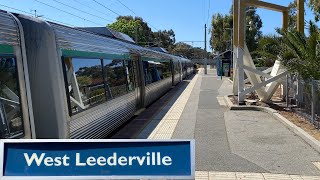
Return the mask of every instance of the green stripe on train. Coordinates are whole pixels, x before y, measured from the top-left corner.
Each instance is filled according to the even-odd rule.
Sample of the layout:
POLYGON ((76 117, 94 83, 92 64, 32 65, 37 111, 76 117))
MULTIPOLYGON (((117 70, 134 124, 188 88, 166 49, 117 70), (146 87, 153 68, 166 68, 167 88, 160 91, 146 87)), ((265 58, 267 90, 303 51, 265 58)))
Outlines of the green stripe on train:
POLYGON ((112 54, 96 52, 92 52, 82 51, 72 50, 62 49, 62 55, 65 57, 72 57, 85 58, 89 58, 106 59, 128 59, 130 58, 129 54, 112 54))
POLYGON ((0 54, 14 54, 14 50, 13 46, 8 45, 4 45, 0 44, 0 54))

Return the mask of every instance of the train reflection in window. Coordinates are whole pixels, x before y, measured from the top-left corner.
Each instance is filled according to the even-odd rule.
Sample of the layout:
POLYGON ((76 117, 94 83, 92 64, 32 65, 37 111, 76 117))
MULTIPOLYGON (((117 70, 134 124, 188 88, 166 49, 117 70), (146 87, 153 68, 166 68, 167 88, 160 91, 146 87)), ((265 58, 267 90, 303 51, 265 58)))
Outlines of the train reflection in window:
POLYGON ((67 90, 69 91, 70 102, 72 114, 74 114, 93 106, 126 94, 134 90, 135 89, 134 80, 133 66, 131 60, 127 60, 89 59, 69 58, 65 58, 64 61, 66 69, 67 82, 68 86, 67 90))
POLYGON ((143 61, 143 66, 145 78, 145 85, 150 84, 161 80, 172 76, 172 74, 170 68, 170 62, 163 62, 147 61, 143 61))
POLYGON ((74 113, 80 111, 89 107, 100 103, 106 101, 104 83, 101 60, 99 59, 92 59, 66 58, 65 63, 67 67, 67 78, 70 98, 72 111, 74 113))
POLYGON ((103 60, 105 75, 108 98, 113 98, 118 97, 127 93, 128 91, 127 86, 127 82, 126 69, 124 65, 124 61, 122 60, 109 60, 105 59, 103 60))
POLYGON ((0 134, 1 138, 9 138, 20 137, 24 135, 23 127, 22 116, 20 104, 20 97, 18 79, 17 73, 16 58, 0 58, 0 124, 0 134))

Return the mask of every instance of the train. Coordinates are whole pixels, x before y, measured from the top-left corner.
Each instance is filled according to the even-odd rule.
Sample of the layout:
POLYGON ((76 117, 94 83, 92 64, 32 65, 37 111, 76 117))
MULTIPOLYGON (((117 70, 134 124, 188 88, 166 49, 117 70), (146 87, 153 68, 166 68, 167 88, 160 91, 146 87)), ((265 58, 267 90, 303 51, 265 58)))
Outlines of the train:
POLYGON ((106 138, 123 125, 138 112, 147 107, 188 76, 194 71, 193 63, 185 58, 158 51, 118 39, 105 36, 86 29, 71 27, 60 24, 21 14, 7 12, 0 10, 0 134, 2 139, 20 138, 29 139, 37 138, 52 139, 77 139, 106 138))

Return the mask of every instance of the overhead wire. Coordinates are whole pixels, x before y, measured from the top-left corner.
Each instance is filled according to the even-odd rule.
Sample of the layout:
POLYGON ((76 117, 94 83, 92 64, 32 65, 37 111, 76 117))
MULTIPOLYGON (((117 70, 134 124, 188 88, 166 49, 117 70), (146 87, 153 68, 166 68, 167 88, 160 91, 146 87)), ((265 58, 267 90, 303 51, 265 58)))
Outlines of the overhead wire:
POLYGON ((99 18, 105 20, 109 22, 113 22, 111 20, 98 16, 94 14, 92 14, 88 12, 82 10, 71 6, 67 4, 61 2, 57 0, 52 0, 67 7, 71 8, 80 12, 82 12, 89 15, 99 18))
POLYGON ((85 4, 78 0, 72 0, 83 6, 87 7, 88 9, 88 7, 95 11, 105 15, 108 16, 110 16, 110 14, 108 14, 102 11, 95 9, 91 7, 86 4, 85 4))
POLYGON ((95 0, 93 0, 93 1, 106 9, 110 11, 119 16, 122 16, 120 14, 114 11, 101 3, 95 0))
POLYGON ((125 7, 134 14, 137 15, 134 11, 127 6, 119 0, 117 0, 119 3, 125 7))
MULTIPOLYGON (((31 13, 26 11, 15 8, 0 4, 0 6, 5 7, 9 9, 10 9, 21 12, 34 16, 35 15, 31 13)), ((63 22, 59 21, 46 17, 40 17, 43 19, 47 19, 47 20, 55 22, 69 26, 73 26, 73 25, 63 22)))
POLYGON ((38 0, 33 0, 39 3, 47 6, 60 11, 73 16, 78 18, 92 23, 100 26, 105 26, 103 25, 102 25, 93 21, 87 19, 71 13, 66 11, 53 6, 46 3, 42 2, 38 0))
MULTIPOLYGON (((118 2, 130 11, 137 16, 138 16, 133 10, 119 0, 117 0, 118 2)), ((158 29, 150 23, 148 23, 151 27, 158 31, 158 29)))

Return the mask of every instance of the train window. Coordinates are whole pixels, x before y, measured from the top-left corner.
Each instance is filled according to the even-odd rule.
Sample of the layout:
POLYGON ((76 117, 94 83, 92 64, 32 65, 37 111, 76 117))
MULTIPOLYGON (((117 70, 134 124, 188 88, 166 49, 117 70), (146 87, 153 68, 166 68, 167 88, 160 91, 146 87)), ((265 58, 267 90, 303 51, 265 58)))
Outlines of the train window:
POLYGON ((175 74, 179 74, 181 69, 180 68, 180 63, 178 62, 174 64, 174 68, 175 74))
POLYGON ((160 74, 156 67, 158 65, 154 62, 152 61, 143 61, 143 67, 145 78, 145 83, 146 85, 161 80, 160 74))
POLYGON ((143 66, 145 78, 145 81, 146 85, 149 84, 159 81, 166 78, 171 77, 170 62, 161 62, 147 61, 143 61, 143 66))
POLYGON ((103 76, 101 60, 99 59, 85 59, 73 58, 71 61, 71 58, 66 58, 65 63, 67 70, 67 78, 71 103, 71 108, 73 113, 77 112, 81 110, 100 103, 106 100, 106 96, 105 92, 103 76))
POLYGON ((16 60, 15 58, 0 58, 0 134, 1 138, 10 138, 19 137, 23 136, 24 132, 23 125, 22 116, 20 104, 20 97, 17 71, 16 60))
POLYGON ((64 58, 64 60, 66 71, 67 89, 70 96, 70 102, 72 114, 79 112, 92 106, 123 95, 134 90, 135 88, 135 80, 133 64, 132 60, 124 60, 92 59, 64 58))
POLYGON ((128 66, 124 65, 124 60, 112 60, 104 59, 103 61, 105 76, 107 92, 107 94, 109 98, 113 98, 118 97, 125 94, 129 91, 128 86, 129 82, 131 84, 130 78, 131 77, 127 78, 129 71, 128 66))
POLYGON ((170 67, 171 69, 170 62, 160 62, 160 63, 157 67, 158 71, 159 69, 161 79, 163 79, 168 78, 172 76, 172 73, 170 67))

